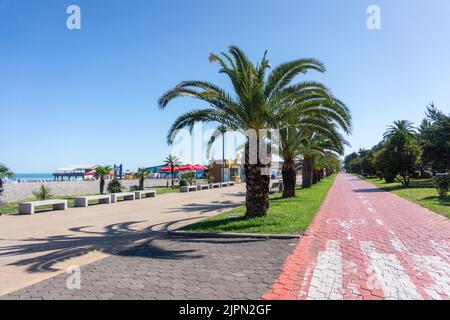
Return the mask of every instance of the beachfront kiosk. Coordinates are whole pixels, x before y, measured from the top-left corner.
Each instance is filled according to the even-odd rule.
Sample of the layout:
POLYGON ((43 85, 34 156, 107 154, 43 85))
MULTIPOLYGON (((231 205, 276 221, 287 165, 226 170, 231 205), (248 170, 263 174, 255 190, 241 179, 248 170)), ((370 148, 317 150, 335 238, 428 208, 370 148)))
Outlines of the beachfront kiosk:
POLYGON ((60 180, 60 181, 69 180, 82 180, 85 178, 85 174, 94 170, 99 165, 80 165, 74 166, 76 165, 72 166, 69 166, 57 169, 55 173, 53 173, 53 177, 55 181, 60 180))

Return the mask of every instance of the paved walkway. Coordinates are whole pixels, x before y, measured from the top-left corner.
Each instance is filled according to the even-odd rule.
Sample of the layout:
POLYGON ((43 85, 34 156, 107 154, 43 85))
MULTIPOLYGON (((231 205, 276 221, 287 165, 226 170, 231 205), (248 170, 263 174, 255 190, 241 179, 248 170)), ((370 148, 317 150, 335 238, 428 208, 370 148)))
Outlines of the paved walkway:
POLYGON ((0 216, 0 296, 25 287, 65 272, 68 267, 74 265, 82 266, 109 256, 155 236, 155 232, 164 228, 171 224, 179 225, 193 222, 232 208, 242 203, 244 199, 245 184, 232 187, 188 193, 176 193, 160 195, 154 198, 122 202, 109 205, 99 205, 86 208, 72 208, 65 211, 51 211, 28 216, 0 216))
POLYGON ((319 212, 305 235, 300 241, 292 254, 286 260, 283 272, 269 291, 262 297, 266 299, 445 299, 450 299, 450 221, 443 217, 350 175, 340 174, 319 212))
POLYGON ((283 269, 283 262, 298 241, 286 240, 221 239, 153 238, 148 243, 82 267, 80 271, 75 273, 80 275, 79 290, 76 286, 78 281, 70 274, 62 274, 29 287, 14 292, 0 299, 127 299, 221 299, 225 300, 236 299, 259 299, 263 293, 270 289, 271 285, 283 269))

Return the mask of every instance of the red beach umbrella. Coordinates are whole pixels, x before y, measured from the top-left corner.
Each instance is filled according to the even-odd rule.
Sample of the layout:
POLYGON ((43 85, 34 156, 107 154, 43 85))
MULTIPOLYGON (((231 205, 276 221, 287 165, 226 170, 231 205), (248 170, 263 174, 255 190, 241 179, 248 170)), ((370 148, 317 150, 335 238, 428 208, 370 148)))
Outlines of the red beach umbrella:
MULTIPOLYGON (((171 171, 171 167, 172 166, 168 165, 164 167, 163 166, 160 170, 159 168, 159 172, 169 172, 171 171)), ((175 166, 174 168, 174 172, 182 171, 180 169, 180 167, 175 166)))
POLYGON ((179 167, 179 170, 182 171, 195 171, 194 165, 193 167, 191 164, 185 164, 187 165, 183 165, 179 167))
POLYGON ((197 171, 205 171, 209 170, 209 168, 198 164, 197 164, 193 166, 194 170, 197 171))

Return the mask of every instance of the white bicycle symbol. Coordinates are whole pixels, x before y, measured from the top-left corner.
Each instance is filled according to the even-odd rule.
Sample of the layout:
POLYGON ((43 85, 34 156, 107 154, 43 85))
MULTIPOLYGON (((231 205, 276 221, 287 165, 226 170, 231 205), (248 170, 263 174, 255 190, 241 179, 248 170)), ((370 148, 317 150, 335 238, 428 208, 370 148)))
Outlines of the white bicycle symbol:
POLYGON ((347 221, 342 221, 339 219, 332 218, 327 220, 326 223, 332 225, 339 225, 343 228, 348 229, 352 227, 352 226, 356 226, 361 225, 365 223, 365 220, 363 219, 354 219, 347 221))

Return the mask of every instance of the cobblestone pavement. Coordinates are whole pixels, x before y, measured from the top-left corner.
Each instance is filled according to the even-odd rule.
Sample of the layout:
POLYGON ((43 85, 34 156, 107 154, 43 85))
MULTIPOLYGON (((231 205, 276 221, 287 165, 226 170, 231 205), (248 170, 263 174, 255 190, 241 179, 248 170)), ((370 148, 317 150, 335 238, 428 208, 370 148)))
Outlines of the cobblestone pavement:
POLYGON ((73 287, 76 283, 72 274, 63 274, 12 293, 0 299, 258 299, 268 290, 283 268, 283 262, 298 240, 215 239, 167 238, 155 238, 146 244, 81 267, 81 289, 68 290, 67 283, 73 287))
POLYGON ((294 251, 286 260, 283 272, 268 292, 263 295, 264 299, 425 299, 449 300, 450 295, 450 221, 446 218, 352 176, 343 174, 338 176, 336 181, 319 212, 305 235, 299 242, 294 251))

